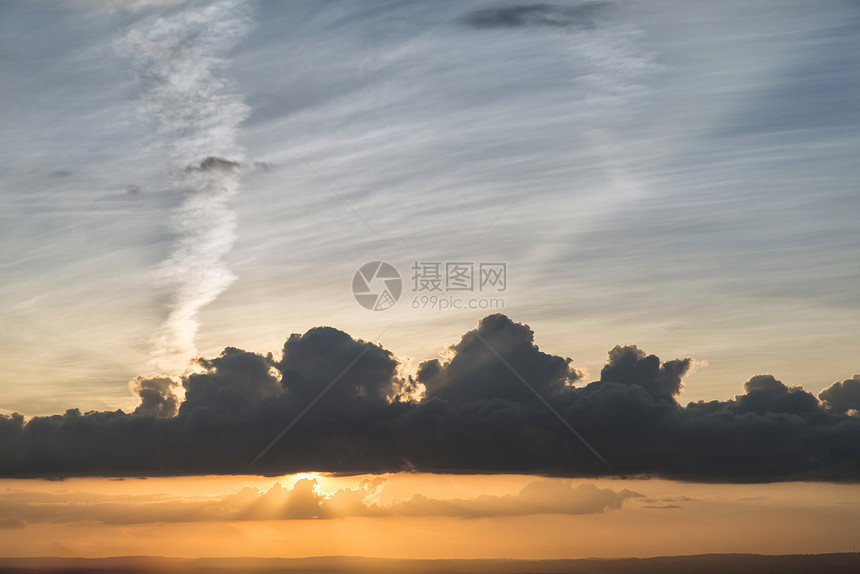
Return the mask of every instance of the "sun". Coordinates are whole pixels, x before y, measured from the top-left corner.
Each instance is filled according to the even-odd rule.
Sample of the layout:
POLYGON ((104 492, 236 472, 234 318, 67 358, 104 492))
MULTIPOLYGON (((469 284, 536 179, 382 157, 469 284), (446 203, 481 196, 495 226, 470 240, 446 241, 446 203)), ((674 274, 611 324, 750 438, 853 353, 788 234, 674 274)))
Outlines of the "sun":
POLYGON ((317 472, 301 472, 299 473, 284 476, 278 479, 279 483, 286 488, 290 489, 299 481, 305 479, 313 480, 316 484, 314 490, 320 494, 328 496, 325 488, 328 478, 325 474, 317 472))

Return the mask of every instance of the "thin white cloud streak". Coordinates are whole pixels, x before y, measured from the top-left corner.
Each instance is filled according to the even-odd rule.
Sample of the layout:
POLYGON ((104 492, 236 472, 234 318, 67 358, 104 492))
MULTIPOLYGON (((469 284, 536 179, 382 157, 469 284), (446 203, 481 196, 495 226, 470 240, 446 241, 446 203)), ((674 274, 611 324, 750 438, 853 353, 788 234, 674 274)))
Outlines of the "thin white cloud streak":
POLYGON ((128 58, 139 79, 142 91, 138 109, 142 118, 154 127, 155 145, 168 151, 173 189, 186 197, 171 216, 171 224, 177 236, 173 250, 157 269, 156 276, 159 283, 174 288, 170 312, 153 344, 149 359, 156 370, 168 372, 182 370, 197 352, 194 339, 199 327, 198 312, 215 299, 236 279, 223 262, 236 239, 236 219, 228 201, 240 190, 238 167, 219 165, 201 170, 201 162, 211 155, 239 163, 245 155, 235 139, 238 126, 250 114, 240 95, 230 93, 229 84, 220 74, 225 65, 224 54, 248 32, 249 20, 246 7, 239 2, 223 1, 212 4, 189 3, 142 18, 130 28, 118 44, 119 52, 128 58))
POLYGON ((574 235, 580 236, 595 228, 604 219, 633 200, 641 199, 646 192, 645 186, 624 166, 633 159, 625 150, 624 142, 626 130, 637 115, 637 107, 645 101, 650 92, 647 83, 649 77, 662 68, 657 61, 657 55, 643 46, 641 30, 628 23, 607 22, 602 26, 586 33, 572 35, 569 45, 573 65, 583 66, 581 73, 585 105, 590 111, 590 115, 598 119, 595 126, 585 134, 588 148, 592 150, 597 164, 603 172, 611 191, 602 190, 586 199, 589 207, 582 220, 572 227, 574 235))

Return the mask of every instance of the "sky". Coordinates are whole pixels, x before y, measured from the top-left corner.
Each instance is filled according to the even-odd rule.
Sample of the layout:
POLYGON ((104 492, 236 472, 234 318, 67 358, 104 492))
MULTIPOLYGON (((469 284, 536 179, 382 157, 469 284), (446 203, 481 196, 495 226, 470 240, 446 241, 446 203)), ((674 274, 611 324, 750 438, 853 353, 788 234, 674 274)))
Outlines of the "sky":
MULTIPOLYGON (((321 527, 357 536, 371 523, 376 534, 473 528, 500 542, 451 556, 496 556, 523 529, 592 528, 593 546, 569 546, 558 536, 509 548, 511 557, 673 554, 656 536, 620 550, 594 528, 631 533, 645 523, 678 540, 683 552, 792 550, 802 530, 783 521, 830 520, 804 547, 811 553, 845 547, 858 530, 842 503, 857 504, 860 473, 860 327, 858 213, 860 7, 854 1, 648 2, 240 2, 78 0, 69 3, 7 2, 0 7, 0 358, 0 506, 9 505, 7 556, 27 540, 67 540, 72 523, 92 526, 67 549, 31 542, 26 554, 101 555, 90 541, 110 536, 113 553, 144 554, 142 542, 124 544, 121 532, 193 525, 202 540, 221 536, 229 553, 274 555, 259 541, 299 535, 306 542, 278 556, 353 552, 315 543, 321 527), (724 499, 757 532, 781 525, 771 537, 695 541, 724 527, 725 517, 683 534, 698 517, 722 515, 724 499), (289 495, 272 488, 274 478, 304 476, 307 516, 290 515, 289 495), (353 509, 327 508, 342 477, 353 509), (141 521, 115 525, 115 510, 141 507, 141 521), (569 501, 568 512, 547 515, 544 498, 569 501), (437 483, 457 477, 459 488, 430 495, 437 483), (264 517, 243 511, 268 505, 279 509, 264 517), (117 476, 116 499, 98 498, 117 476), (232 506, 218 497, 246 497, 232 506)), ((428 546, 401 537, 399 550, 376 544, 371 556, 428 555, 428 546)), ((202 547, 165 538, 156 552, 193 556, 202 547)))

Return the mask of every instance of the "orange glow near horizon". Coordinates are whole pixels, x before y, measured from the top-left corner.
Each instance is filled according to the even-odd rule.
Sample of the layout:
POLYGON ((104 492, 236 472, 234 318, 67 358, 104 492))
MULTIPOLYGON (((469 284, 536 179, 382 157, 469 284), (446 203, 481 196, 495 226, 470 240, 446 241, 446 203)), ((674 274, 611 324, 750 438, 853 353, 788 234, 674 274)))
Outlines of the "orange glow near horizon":
POLYGON ((813 553, 850 551, 860 532, 860 485, 786 483, 751 485, 695 484, 658 480, 632 479, 567 480, 515 475, 444 475, 408 474, 345 476, 305 473, 280 477, 220 476, 131 479, 79 478, 56 482, 37 480, 0 480, 0 556, 69 556, 92 557, 124 555, 296 557, 326 555, 346 555, 400 558, 557 558, 646 556, 730 552, 767 553, 813 553), (563 486, 578 488, 588 484, 607 491, 633 493, 622 504, 580 514, 512 513, 505 506, 536 482, 551 493, 563 486), (365 503, 377 504, 378 515, 349 512, 321 518, 279 519, 266 504, 302 510, 285 495, 299 491, 310 492, 310 485, 321 499, 333 501, 339 492, 368 492, 365 503), (235 503, 238 513, 225 519, 207 514, 235 503), (408 510, 432 503, 448 514, 408 510), (40 510, 46 503, 63 511, 49 515, 40 510), (402 506, 418 494, 418 506, 402 506), (201 501, 214 501, 201 512, 201 501), (99 512, 94 517, 74 512, 99 512), (477 500, 482 510, 475 515, 477 500))

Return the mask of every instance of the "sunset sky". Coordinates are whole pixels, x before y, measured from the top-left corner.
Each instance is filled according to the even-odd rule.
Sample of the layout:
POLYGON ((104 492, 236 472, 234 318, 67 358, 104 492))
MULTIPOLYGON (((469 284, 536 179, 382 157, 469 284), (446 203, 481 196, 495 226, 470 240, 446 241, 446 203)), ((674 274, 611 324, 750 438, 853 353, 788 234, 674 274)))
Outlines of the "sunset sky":
POLYGON ((860 536, 860 244, 858 233, 860 162, 860 5, 851 0, 501 2, 76 0, 2 2, 0 16, 0 556, 313 556, 573 558, 735 552, 849 552, 860 536))
MULTIPOLYGON (((331 510, 330 518, 275 519, 255 520, 252 516, 236 517, 267 492, 293 489, 298 480, 313 481, 317 499, 335 494, 339 489, 355 490, 365 480, 380 480, 379 476, 262 478, 249 476, 131 480, 71 479, 60 484, 42 481, 4 481, 7 489, 0 497, 4 520, 0 549, 3 556, 99 556, 122 555, 302 557, 316 555, 343 555, 403 558, 576 558, 594 556, 613 557, 742 552, 779 554, 796 553, 850 552, 860 533, 857 517, 860 493, 855 485, 770 484, 766 485, 710 485, 651 480, 564 481, 525 476, 450 476, 403 474, 380 477, 384 483, 373 498, 377 516, 353 509, 331 510), (518 497, 526 485, 532 485, 533 494, 518 512, 505 515, 502 497, 518 497), (392 510, 392 502, 411 499, 420 493, 433 503, 392 510), (551 500, 554 514, 528 514, 551 500), (611 493, 636 492, 616 507, 611 493), (443 515, 433 515, 447 500, 453 502, 443 515), (249 487, 259 490, 240 499, 236 495, 249 487), (486 502, 465 504, 463 500, 483 496, 486 502), (8 524, 17 520, 29 520, 26 526, 8 524)), ((282 501, 256 509, 259 514, 301 515, 315 505, 286 504, 282 501)), ((305 498, 313 498, 310 488, 304 488, 305 498)))

